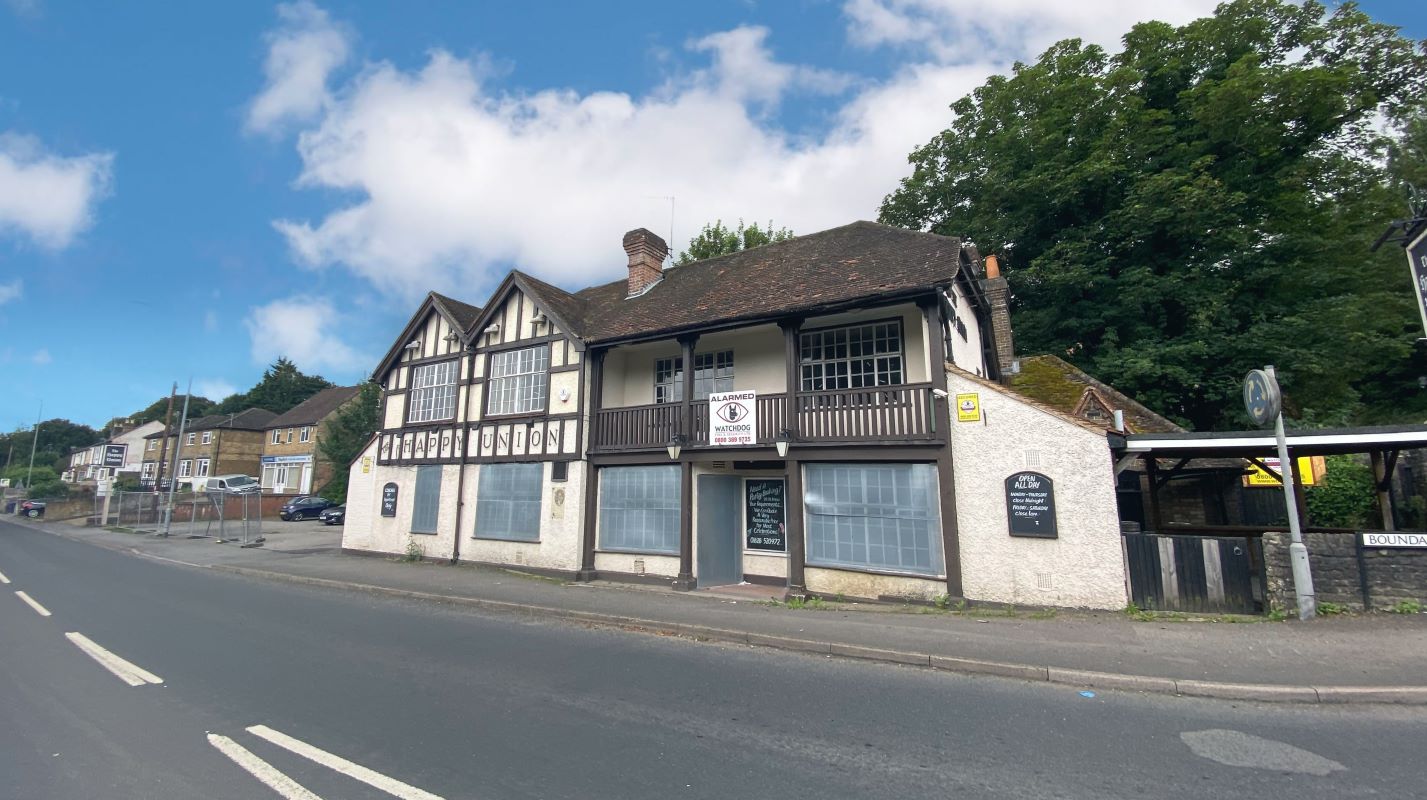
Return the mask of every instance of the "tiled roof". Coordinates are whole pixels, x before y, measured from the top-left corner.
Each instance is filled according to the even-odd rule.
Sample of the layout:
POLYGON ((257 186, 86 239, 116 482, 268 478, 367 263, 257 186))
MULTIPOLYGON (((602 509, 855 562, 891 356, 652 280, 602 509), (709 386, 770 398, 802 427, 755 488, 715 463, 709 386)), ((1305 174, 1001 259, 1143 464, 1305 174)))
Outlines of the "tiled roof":
POLYGON ((189 426, 186 430, 195 431, 223 428, 242 430, 264 430, 277 415, 265 409, 257 408, 250 408, 232 415, 224 414, 217 414, 204 417, 189 426))
POLYGON ((268 429, 298 426, 315 425, 325 418, 357 394, 359 386, 349 387, 330 387, 322 390, 289 411, 271 420, 267 425, 268 429))
POLYGON ((1127 427, 1134 433, 1150 433, 1180 432, 1184 429, 1111 386, 1098 380, 1071 364, 1056 356, 1047 354, 1020 358, 1020 373, 1008 376, 1009 387, 1017 393, 1069 415, 1075 415, 1088 391, 1097 394, 1109 407, 1110 411, 1121 410, 1125 413, 1127 427))
POLYGON ((440 294, 432 291, 431 296, 437 304, 441 305, 456 323, 458 328, 463 332, 469 328, 481 314, 480 308, 440 294))
POLYGON ((591 343, 696 329, 713 323, 766 319, 799 314, 875 298, 929 291, 934 285, 950 283, 958 270, 962 243, 958 239, 862 221, 840 227, 664 270, 663 278, 638 297, 629 298, 626 278, 570 294, 526 276, 521 276, 536 292, 537 298, 568 323, 576 335, 591 343))

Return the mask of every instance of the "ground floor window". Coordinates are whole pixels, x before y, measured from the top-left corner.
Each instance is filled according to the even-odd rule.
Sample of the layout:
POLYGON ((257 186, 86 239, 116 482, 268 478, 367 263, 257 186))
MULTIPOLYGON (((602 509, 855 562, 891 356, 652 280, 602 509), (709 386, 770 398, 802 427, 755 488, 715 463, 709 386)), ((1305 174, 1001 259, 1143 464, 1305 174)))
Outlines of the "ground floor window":
POLYGON ((475 537, 519 541, 539 541, 543 479, 543 465, 538 463, 513 463, 509 464, 484 464, 479 469, 478 492, 475 525, 475 537))
POLYGON ((197 459, 197 477, 205 477, 209 476, 210 470, 210 459, 197 459))
POLYGON ((184 478, 187 477, 191 477, 192 471, 192 461, 184 458, 179 464, 178 477, 184 478))
POLYGON ((806 466, 807 560, 808 565, 886 570, 939 576, 944 570, 939 515, 937 472, 933 464, 810 464, 806 466))
POLYGON ((411 533, 436 533, 439 509, 442 472, 442 466, 417 466, 417 475, 412 508, 411 533))
POLYGON ((680 467, 675 465, 659 466, 609 467, 600 470, 600 541, 602 549, 675 554, 679 553, 681 490, 680 467))

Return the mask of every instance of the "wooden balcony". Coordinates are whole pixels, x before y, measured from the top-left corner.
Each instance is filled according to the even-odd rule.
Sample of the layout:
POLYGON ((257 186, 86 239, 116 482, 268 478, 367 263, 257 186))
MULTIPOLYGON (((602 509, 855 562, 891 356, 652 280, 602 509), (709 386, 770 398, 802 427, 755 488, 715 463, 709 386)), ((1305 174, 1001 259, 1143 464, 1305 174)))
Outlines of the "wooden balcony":
MULTIPOLYGON (((794 393, 793 442, 868 444, 936 441, 940 435, 934 417, 930 383, 867 388, 794 393)), ((709 446, 709 403, 697 400, 689 405, 691 419, 685 422, 683 404, 656 404, 596 410, 591 430, 591 451, 601 453, 664 449, 676 434, 683 434, 685 447, 709 446)), ((784 423, 789 397, 783 393, 757 396, 757 446, 772 447, 784 423)))

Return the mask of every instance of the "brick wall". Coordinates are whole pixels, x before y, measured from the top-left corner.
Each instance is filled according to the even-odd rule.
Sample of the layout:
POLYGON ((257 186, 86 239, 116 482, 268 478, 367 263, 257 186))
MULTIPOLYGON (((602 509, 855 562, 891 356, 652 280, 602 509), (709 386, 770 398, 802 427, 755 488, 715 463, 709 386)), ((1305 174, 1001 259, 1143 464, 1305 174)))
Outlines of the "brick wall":
POLYGON ((1009 314, 1009 285, 1005 277, 983 279, 982 285, 990 305, 990 314, 999 364, 1003 373, 1008 371, 1014 358, 1014 347, 1011 322, 1009 314))
MULTIPOLYGON (((1363 610, 1363 603, 1355 535, 1310 533, 1303 537, 1308 550, 1316 598, 1319 603, 1330 602, 1357 610, 1363 610)), ((1375 610, 1387 609, 1405 600, 1427 603, 1427 550, 1398 548, 1386 549, 1363 549, 1362 559, 1366 574, 1371 608, 1375 610)), ((1293 613, 1297 609, 1289 560, 1290 535, 1286 533, 1267 533, 1263 536, 1267 595, 1271 606, 1293 613)))

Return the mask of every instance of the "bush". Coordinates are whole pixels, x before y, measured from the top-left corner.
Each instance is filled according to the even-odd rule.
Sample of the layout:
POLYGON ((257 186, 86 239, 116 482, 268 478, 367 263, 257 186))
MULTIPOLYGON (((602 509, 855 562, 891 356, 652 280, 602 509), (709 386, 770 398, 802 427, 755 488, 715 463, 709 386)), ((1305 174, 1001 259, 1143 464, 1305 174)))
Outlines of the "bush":
POLYGON ((4 472, 0 473, 0 477, 8 478, 11 482, 11 486, 19 486, 25 484, 28 476, 30 483, 37 485, 59 482, 61 476, 51 467, 37 464, 31 473, 27 463, 9 466, 4 472))
POLYGON ((44 482, 37 481, 30 487, 28 497, 36 499, 64 499, 69 497, 70 487, 61 481, 53 480, 44 482))
POLYGON ((1371 469, 1353 456, 1342 455, 1326 457, 1326 472, 1323 480, 1319 485, 1306 488, 1306 503, 1311 524, 1328 527, 1359 528, 1366 527, 1376 511, 1376 492, 1371 469))

